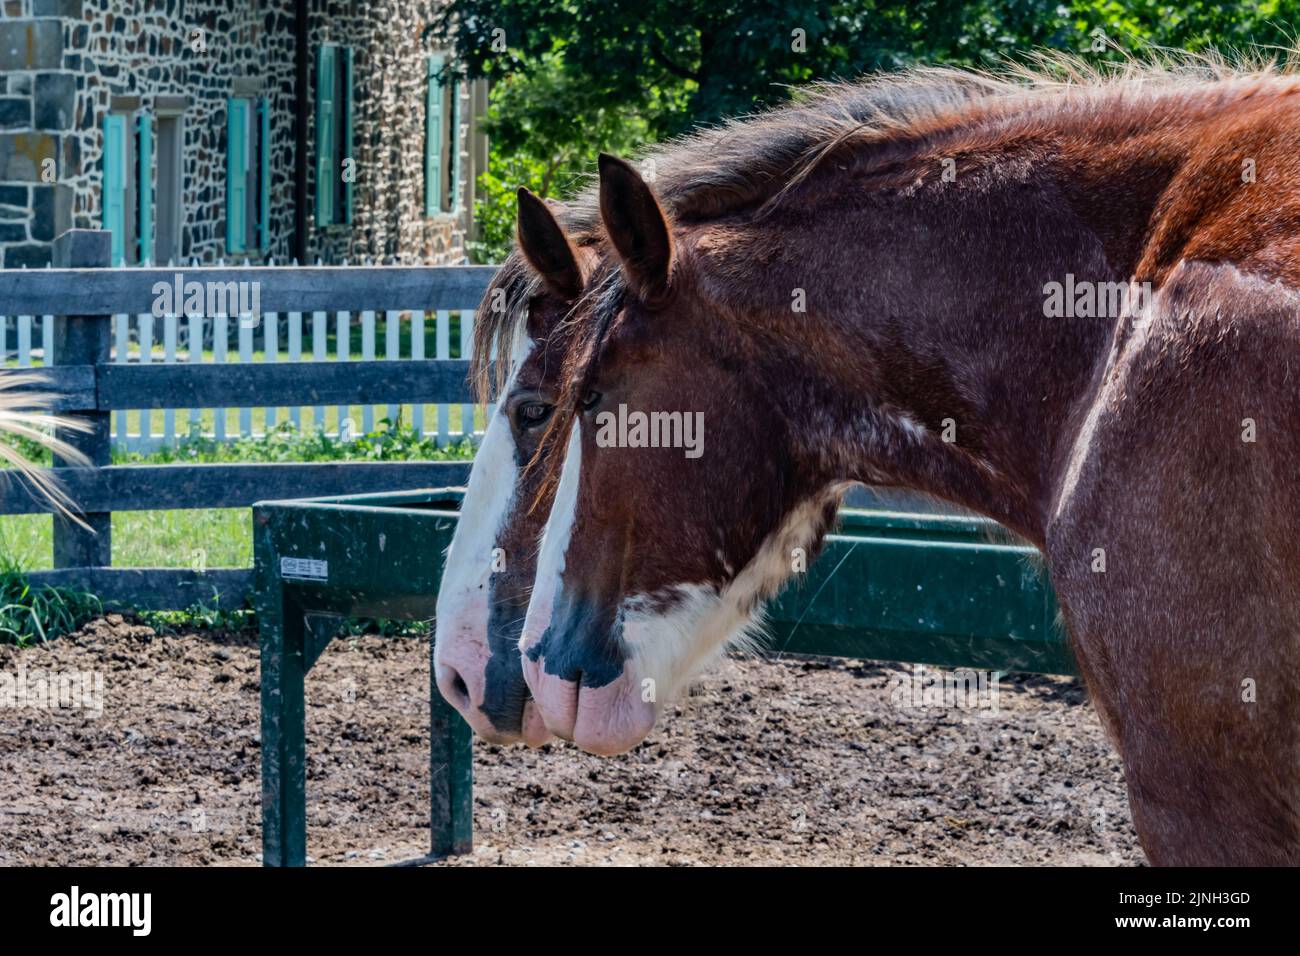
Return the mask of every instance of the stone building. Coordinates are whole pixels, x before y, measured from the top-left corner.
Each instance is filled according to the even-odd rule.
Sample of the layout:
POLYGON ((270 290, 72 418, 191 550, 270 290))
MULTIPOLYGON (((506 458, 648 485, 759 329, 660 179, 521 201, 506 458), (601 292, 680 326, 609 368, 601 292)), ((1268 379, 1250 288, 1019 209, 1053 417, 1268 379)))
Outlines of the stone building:
POLYGON ((435 0, 0 0, 0 267, 41 266, 50 260, 53 238, 68 227, 112 230, 114 257, 121 262, 316 261, 459 262, 472 235, 473 184, 487 162, 487 143, 478 119, 486 109, 486 87, 462 81, 429 29, 435 0))

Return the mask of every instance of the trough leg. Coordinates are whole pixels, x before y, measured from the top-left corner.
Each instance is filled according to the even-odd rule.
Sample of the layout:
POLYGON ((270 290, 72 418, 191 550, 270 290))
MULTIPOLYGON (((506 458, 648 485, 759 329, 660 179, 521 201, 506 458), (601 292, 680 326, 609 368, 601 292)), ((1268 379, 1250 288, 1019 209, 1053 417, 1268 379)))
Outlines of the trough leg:
POLYGON ((437 689, 432 659, 434 643, 430 640, 430 785, 431 807, 431 854, 437 856, 470 852, 472 845, 472 735, 469 726, 443 698, 437 689))
POLYGON ((305 620, 303 612, 280 594, 269 599, 261 617, 261 744, 263 776, 263 862, 265 866, 304 866, 306 861, 305 724, 304 686, 305 664, 305 620))

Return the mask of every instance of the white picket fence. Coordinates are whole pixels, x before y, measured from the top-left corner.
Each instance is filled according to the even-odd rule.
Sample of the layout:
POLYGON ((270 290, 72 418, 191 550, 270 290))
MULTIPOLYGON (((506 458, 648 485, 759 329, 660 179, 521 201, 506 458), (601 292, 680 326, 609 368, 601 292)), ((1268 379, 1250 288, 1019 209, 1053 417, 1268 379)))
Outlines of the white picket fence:
MULTIPOLYGON (((424 311, 265 313, 252 322, 228 317, 114 315, 112 362, 135 363, 298 361, 390 360, 468 357, 472 348, 474 312, 424 311), (360 354, 352 354, 353 330, 360 326, 360 354), (434 333, 434 355, 427 355, 426 338, 430 327, 434 333), (331 322, 336 335, 333 350, 329 338, 331 322), (453 349, 453 324, 459 328, 453 349)), ((148 453, 192 435, 228 442, 241 437, 259 437, 285 419, 305 434, 319 430, 334 438, 344 439, 371 432, 383 418, 410 426, 443 446, 481 435, 482 410, 476 418, 474 405, 411 404, 343 407, 304 406, 225 409, 166 409, 159 412, 120 410, 113 412, 112 436, 115 446, 130 452, 148 453)), ((53 354, 54 316, 0 316, 0 365, 40 366, 53 354)))

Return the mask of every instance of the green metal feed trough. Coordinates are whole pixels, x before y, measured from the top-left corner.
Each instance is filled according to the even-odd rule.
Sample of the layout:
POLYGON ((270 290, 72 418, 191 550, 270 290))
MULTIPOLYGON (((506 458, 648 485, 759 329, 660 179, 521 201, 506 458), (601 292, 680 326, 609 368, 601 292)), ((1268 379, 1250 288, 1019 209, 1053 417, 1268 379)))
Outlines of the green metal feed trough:
POLYGON ((1062 631, 1056 627, 1057 607, 1036 548, 1006 541, 1007 532, 989 519, 968 516, 842 509, 840 530, 829 537, 820 558, 770 605, 771 648, 785 652, 899 661, 991 670, 1075 674, 1077 668, 1062 631))
MULTIPOLYGON (((844 509, 841 529, 829 538, 822 556, 768 608, 773 651, 913 662, 988 670, 1075 673, 1074 660, 1055 625, 1055 603, 1032 547, 998 541, 1000 529, 994 522, 972 517, 844 509)), ((444 552, 451 541, 462 493, 459 488, 261 503, 254 506, 255 556, 262 648, 263 864, 290 867, 306 863, 306 762, 304 677, 348 616, 424 621, 433 618, 444 552)), ((430 666, 431 854, 466 852, 471 848, 472 769, 470 729, 436 691, 430 666)))
MULTIPOLYGON (((452 538, 462 492, 453 488, 428 491, 260 503, 253 507, 257 603, 261 634, 261 723, 263 774, 263 863, 268 866, 300 866, 306 863, 306 774, 304 676, 337 633, 342 618, 359 616, 404 620, 425 620, 433 618, 444 553, 452 538)), ((471 845, 471 758, 470 729, 436 691, 430 666, 430 705, 431 853, 467 852, 471 845)))

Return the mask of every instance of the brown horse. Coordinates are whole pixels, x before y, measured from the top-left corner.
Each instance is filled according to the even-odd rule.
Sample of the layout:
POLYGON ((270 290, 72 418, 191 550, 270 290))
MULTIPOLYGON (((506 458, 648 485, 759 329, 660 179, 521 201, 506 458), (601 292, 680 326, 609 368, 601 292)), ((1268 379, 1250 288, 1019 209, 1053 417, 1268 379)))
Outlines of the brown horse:
POLYGON ((993 517, 1043 550, 1090 695, 1123 758, 1135 825, 1155 864, 1300 863, 1300 171, 1300 78, 1270 73, 1127 68, 1120 77, 1074 76, 1067 82, 937 72, 826 88, 801 103, 670 144, 638 167, 603 156, 598 187, 571 219, 600 237, 565 349, 564 387, 547 426, 555 488, 520 646, 526 681, 548 730, 597 753, 629 749, 647 735, 666 700, 749 625, 762 601, 791 576, 793 549, 814 549, 827 531, 844 488, 855 482, 913 488, 993 517), (689 420, 703 422, 702 455, 682 446, 689 420))
POLYGON ((560 387, 566 328, 562 320, 582 292, 581 250, 569 244, 551 208, 524 189, 520 190, 519 248, 496 274, 479 307, 474 365, 481 399, 496 391, 499 399, 477 454, 440 585, 435 622, 435 676, 443 696, 456 707, 478 734, 495 743, 525 742, 537 747, 551 738, 529 699, 520 664, 519 639, 535 574, 538 541, 549 509, 549 496, 542 487, 542 470, 526 467, 536 456, 560 387), (493 353, 510 356, 508 362, 493 364, 493 353), (532 265, 526 257, 530 249, 538 251, 532 265))

